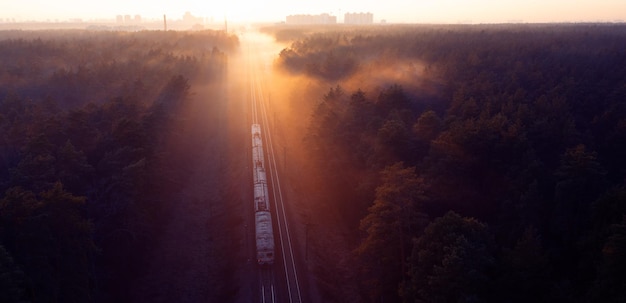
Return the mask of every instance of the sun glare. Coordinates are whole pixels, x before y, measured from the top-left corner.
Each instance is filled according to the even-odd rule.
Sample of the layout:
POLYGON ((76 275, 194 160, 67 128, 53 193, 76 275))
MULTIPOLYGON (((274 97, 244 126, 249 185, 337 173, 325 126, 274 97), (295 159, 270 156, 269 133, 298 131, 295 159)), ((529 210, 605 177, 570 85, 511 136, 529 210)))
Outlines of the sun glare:
POLYGON ((194 7, 189 9, 192 14, 197 14, 201 16, 210 16, 217 19, 222 18, 238 22, 254 21, 255 20, 263 19, 264 14, 268 11, 268 7, 263 7, 263 3, 258 1, 232 1, 217 3, 219 2, 196 1, 194 7))
POLYGON ((161 18, 163 14, 173 18, 181 18, 187 11, 195 16, 217 20, 224 18, 235 22, 250 21, 284 21, 286 16, 297 14, 328 14, 336 16, 338 22, 342 22, 343 14, 351 12, 373 12, 375 22, 382 21, 416 23, 429 22, 455 23, 463 21, 471 21, 477 23, 507 22, 514 20, 529 22, 593 22, 597 21, 622 22, 626 19, 626 3, 622 0, 584 0, 572 2, 565 0, 536 1, 504 0, 496 2, 489 0, 464 1, 460 0, 433 0, 415 1, 389 0, 384 2, 348 0, 344 1, 328 0, 309 1, 269 0, 263 1, 241 0, 219 1, 181 0, 174 1, 168 0, 111 0, 104 2, 69 0, 46 1, 42 0, 25 0, 21 1, 7 1, 0 12, 0 22, 8 20, 24 21, 29 20, 65 20, 77 18, 85 20, 104 19, 112 19, 119 15, 139 15, 146 19, 161 18))

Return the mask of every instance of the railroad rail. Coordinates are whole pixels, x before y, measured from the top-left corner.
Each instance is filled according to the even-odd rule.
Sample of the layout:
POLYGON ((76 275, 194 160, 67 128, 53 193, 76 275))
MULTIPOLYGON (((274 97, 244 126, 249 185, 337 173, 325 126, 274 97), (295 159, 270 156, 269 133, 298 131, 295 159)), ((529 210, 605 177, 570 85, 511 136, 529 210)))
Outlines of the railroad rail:
POLYGON ((272 138, 272 132, 268 119, 269 104, 265 99, 264 85, 262 75, 257 71, 261 71, 260 62, 255 58, 251 58, 250 49, 248 49, 248 71, 250 87, 250 95, 251 121, 253 125, 259 125, 262 138, 265 159, 263 168, 266 175, 267 186, 272 198, 269 204, 273 220, 278 228, 274 230, 276 248, 276 259, 273 265, 261 265, 259 269, 259 281, 261 296, 261 302, 270 302, 285 301, 291 303, 302 303, 302 293, 295 260, 294 251, 283 195, 272 138), (277 269, 284 272, 284 281, 277 281, 275 273, 277 269), (285 294, 281 295, 276 293, 276 289, 283 290, 285 294))

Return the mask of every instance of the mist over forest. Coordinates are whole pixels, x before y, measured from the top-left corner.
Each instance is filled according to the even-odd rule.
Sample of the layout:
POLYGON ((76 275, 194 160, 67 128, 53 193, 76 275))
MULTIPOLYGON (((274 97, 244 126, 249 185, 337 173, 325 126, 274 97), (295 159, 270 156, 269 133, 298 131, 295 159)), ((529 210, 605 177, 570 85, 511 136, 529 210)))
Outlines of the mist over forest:
POLYGON ((303 143, 309 168, 317 172, 312 188, 318 189, 316 203, 312 208, 316 244, 324 252, 318 253, 314 270, 328 302, 621 302, 625 300, 626 160, 626 28, 622 25, 486 25, 466 26, 397 26, 358 28, 291 28, 269 27, 262 30, 292 44, 281 51, 274 64, 288 75, 308 77, 322 83, 294 102, 293 108, 309 108, 303 143))
POLYGON ((211 98, 198 102, 192 94, 206 86, 213 99, 221 98, 219 87, 224 81, 228 53, 238 49, 238 38, 219 32, 140 32, 38 31, 33 32, 7 31, 0 33, 0 252, 1 263, 0 302, 131 302, 138 278, 150 270, 149 257, 159 241, 160 235, 171 220, 171 213, 196 164, 192 159, 201 157, 206 148, 207 128, 199 127, 216 116, 200 116, 212 110, 211 98))
MULTIPOLYGON (((269 26, 260 30, 288 46, 276 53, 271 69, 277 82, 272 88, 272 104, 285 106, 272 118, 289 149, 285 148, 284 166, 293 186, 306 236, 306 263, 316 283, 318 302, 626 302, 626 26, 619 24, 514 25, 413 25, 301 27, 269 26)), ((239 284, 244 260, 241 211, 253 202, 239 199, 242 185, 232 186, 236 145, 226 139, 225 104, 234 104, 235 98, 225 96, 229 62, 241 53, 239 37, 219 31, 182 31, 98 32, 78 30, 0 31, 0 302, 233 302, 248 290, 239 284)))

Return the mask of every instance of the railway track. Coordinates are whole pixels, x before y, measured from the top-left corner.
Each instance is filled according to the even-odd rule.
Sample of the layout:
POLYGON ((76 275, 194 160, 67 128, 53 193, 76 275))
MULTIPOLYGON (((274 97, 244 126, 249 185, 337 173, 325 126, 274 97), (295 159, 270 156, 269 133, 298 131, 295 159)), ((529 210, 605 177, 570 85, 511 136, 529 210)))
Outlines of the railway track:
POLYGON ((261 300, 262 303, 276 302, 276 296, 274 284, 274 274, 272 269, 268 267, 269 268, 261 268, 259 271, 260 290, 261 300))
POLYGON ((271 189, 273 194, 274 200, 275 217, 278 224, 280 248, 282 257, 282 264, 286 278, 286 287, 290 303, 297 303, 302 302, 301 293, 295 262, 292 239, 291 238, 285 207, 280 180, 277 168, 277 163, 273 146, 271 134, 268 126, 267 112, 265 103, 261 103, 262 121, 265 126, 265 140, 267 148, 268 165, 270 174, 270 181, 273 185, 271 189))
POLYGON ((267 180, 272 199, 270 205, 274 222, 278 228, 274 229, 274 234, 276 246, 276 258, 274 264, 269 266, 263 266, 259 268, 259 284, 261 296, 261 302, 281 302, 298 303, 302 302, 302 293, 298 276, 294 252, 294 246, 289 228, 289 224, 282 192, 280 177, 278 171, 276 158, 272 140, 272 130, 268 118, 269 105, 265 98, 263 76, 258 72, 262 70, 260 60, 251 54, 254 50, 248 49, 248 70, 250 89, 251 123, 260 125, 266 163, 265 168, 268 176, 267 180), (276 279, 276 272, 280 272, 281 279, 276 279), (281 293, 276 293, 277 289, 281 293))

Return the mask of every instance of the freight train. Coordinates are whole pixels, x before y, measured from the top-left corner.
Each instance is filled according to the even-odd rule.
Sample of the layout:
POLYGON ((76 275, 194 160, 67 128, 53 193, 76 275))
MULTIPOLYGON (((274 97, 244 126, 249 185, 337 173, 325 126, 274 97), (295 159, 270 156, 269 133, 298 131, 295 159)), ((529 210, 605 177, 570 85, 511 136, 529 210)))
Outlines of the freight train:
POLYGON ((261 128, 259 124, 252 124, 252 151, 253 173, 254 198, 255 220, 255 228, 256 244, 257 260, 260 265, 269 264, 273 264, 274 260, 274 242, 271 215, 270 211, 267 178, 264 165, 264 161, 263 148, 261 136, 261 128))

